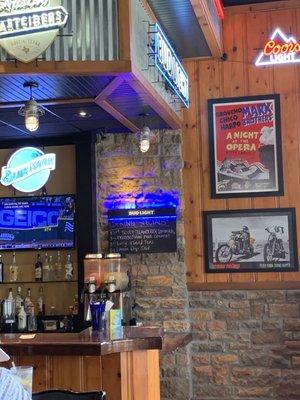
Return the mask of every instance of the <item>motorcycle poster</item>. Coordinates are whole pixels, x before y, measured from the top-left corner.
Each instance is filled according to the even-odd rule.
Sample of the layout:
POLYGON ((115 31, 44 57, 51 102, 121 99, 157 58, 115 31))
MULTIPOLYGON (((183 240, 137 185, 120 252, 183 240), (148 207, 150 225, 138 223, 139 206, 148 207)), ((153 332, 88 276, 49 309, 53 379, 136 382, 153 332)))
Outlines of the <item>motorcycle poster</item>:
POLYGON ((211 193, 213 198, 261 196, 270 196, 283 195, 282 159, 281 142, 280 104, 280 95, 266 95, 264 96, 257 96, 233 98, 213 99, 208 100, 211 171, 211 193))
POLYGON ((210 211, 204 212, 204 227, 206 272, 232 272, 297 271, 298 267, 295 208, 277 209, 238 210, 230 211, 210 211))

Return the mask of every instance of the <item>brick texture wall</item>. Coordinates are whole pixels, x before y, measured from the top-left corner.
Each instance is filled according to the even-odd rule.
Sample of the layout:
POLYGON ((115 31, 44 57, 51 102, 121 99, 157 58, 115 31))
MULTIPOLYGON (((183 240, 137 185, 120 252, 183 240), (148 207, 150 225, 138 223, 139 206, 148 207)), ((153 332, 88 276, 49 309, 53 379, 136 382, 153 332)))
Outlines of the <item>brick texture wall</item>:
POLYGON ((137 318, 147 324, 161 325, 168 332, 193 332, 193 342, 187 347, 172 353, 162 353, 161 358, 161 384, 162 400, 224 400, 300 400, 300 317, 299 313, 300 291, 250 291, 192 292, 188 295, 186 283, 186 270, 184 262, 184 241, 182 191, 182 179, 181 136, 180 132, 166 131, 155 131, 157 139, 147 154, 140 153, 137 139, 132 135, 127 134, 107 135, 106 139, 97 144, 98 199, 99 209, 99 229, 102 251, 107 251, 107 208, 119 208, 130 203, 146 205, 154 199, 158 202, 168 198, 178 199, 178 252, 174 254, 153 254, 129 256, 128 261, 132 270, 136 306, 134 311, 137 318))
POLYGON ((300 291, 269 290, 271 291, 251 291, 191 292, 189 297, 191 329, 195 338, 190 347, 192 367, 193 395, 194 400, 242 399, 247 400, 253 399, 300 400, 300 316, 299 311, 300 291))

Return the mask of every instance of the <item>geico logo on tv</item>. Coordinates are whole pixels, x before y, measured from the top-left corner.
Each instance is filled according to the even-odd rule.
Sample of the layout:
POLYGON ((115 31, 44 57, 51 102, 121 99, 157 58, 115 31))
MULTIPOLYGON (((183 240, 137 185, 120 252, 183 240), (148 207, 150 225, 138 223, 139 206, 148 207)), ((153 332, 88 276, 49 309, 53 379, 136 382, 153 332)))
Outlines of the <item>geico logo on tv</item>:
POLYGON ((48 212, 40 210, 35 211, 27 210, 23 210, 17 209, 19 210, 0 210, 0 226, 5 227, 23 227, 28 228, 38 226, 47 226, 56 225, 59 214, 57 211, 48 212))

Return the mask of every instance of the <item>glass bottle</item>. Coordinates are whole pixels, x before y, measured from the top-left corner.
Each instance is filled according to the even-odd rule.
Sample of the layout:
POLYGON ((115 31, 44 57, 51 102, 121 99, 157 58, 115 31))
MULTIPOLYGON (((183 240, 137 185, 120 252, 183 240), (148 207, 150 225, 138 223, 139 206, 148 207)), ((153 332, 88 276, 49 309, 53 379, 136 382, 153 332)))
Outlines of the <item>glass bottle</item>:
POLYGON ((31 307, 27 318, 28 331, 33 332, 37 330, 37 317, 35 315, 35 309, 33 303, 31 307))
POLYGON ((43 272, 42 277, 43 275, 43 281, 46 282, 50 280, 50 270, 48 254, 46 253, 45 252, 45 257, 43 265, 43 272))
POLYGON ((39 291, 39 296, 37 300, 37 310, 38 316, 44 316, 45 314, 45 308, 44 297, 43 288, 44 287, 40 286, 39 291))
POLYGON ((12 289, 10 287, 8 297, 4 300, 3 307, 3 316, 6 324, 7 323, 13 324, 15 321, 15 300, 13 296, 12 289))
POLYGON ((72 280, 73 278, 73 264, 71 260, 71 256, 72 255, 68 254, 67 259, 67 261, 65 265, 65 279, 68 280, 72 280))
POLYGON ((21 306, 24 301, 24 300, 21 294, 22 290, 21 286, 18 286, 17 290, 17 294, 15 298, 15 304, 16 314, 17 316, 21 308, 21 306))
POLYGON ((27 328, 27 314, 24 307, 24 303, 22 303, 21 308, 18 315, 18 330, 21 331, 25 331, 27 328))
POLYGON ((60 251, 58 251, 57 254, 57 260, 55 266, 55 280, 59 281, 62 280, 62 264, 60 251))
POLYGON ((54 271, 53 261, 53 257, 51 254, 49 257, 49 279, 50 281, 54 281, 55 280, 54 271))
POLYGON ((2 255, 0 255, 0 283, 3 283, 4 281, 4 264, 2 259, 2 255))
POLYGON ((43 265, 41 259, 40 254, 37 255, 37 260, 35 264, 35 281, 38 282, 42 282, 43 278, 43 265))
POLYGON ((50 314, 51 316, 55 316, 56 314, 56 310, 55 306, 51 306, 50 309, 50 314))
POLYGON ((14 251, 13 253, 13 257, 12 264, 10 266, 10 282, 16 282, 18 279, 18 271, 19 267, 17 266, 16 259, 16 255, 14 251))
POLYGON ((31 298, 31 290, 32 289, 28 288, 27 293, 27 295, 24 302, 24 306, 26 314, 29 315, 30 313, 31 308, 33 305, 31 298))

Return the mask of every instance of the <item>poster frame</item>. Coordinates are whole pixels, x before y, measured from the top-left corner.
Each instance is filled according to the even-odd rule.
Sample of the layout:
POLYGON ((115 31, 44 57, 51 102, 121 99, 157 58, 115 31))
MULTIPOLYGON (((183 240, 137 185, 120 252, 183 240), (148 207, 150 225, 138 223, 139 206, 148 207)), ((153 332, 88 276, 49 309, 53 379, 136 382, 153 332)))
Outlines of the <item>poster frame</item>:
POLYGON ((212 99, 208 99, 208 113, 209 135, 210 172, 211 178, 211 198, 232 198, 255 197, 284 196, 283 168, 282 153, 281 128, 281 121, 280 98, 280 94, 270 94, 268 95, 245 96, 241 97, 231 97, 212 99), (274 100, 274 115, 275 119, 274 124, 275 129, 276 151, 276 165, 274 165, 277 177, 277 187, 272 190, 263 190, 259 191, 243 190, 231 192, 222 191, 224 192, 217 191, 216 173, 217 169, 217 161, 215 156, 216 146, 217 144, 215 140, 216 136, 214 122, 215 119, 214 106, 222 104, 234 103, 232 107, 238 106, 240 104, 238 103, 263 101, 264 100, 274 100))
MULTIPOLYGON (((203 211, 203 220, 205 259, 205 273, 241 273, 254 272, 258 273, 263 272, 294 272, 299 270, 297 244, 296 213, 296 208, 274 208, 272 209, 255 209, 247 210, 243 209, 237 210, 219 211, 221 210, 207 211, 203 211), (287 216, 288 220, 288 238, 287 242, 289 247, 289 252, 291 260, 290 262, 294 266, 288 268, 278 265, 285 262, 284 260, 264 261, 265 267, 256 267, 261 261, 252 261, 251 257, 245 258, 251 266, 241 267, 237 268, 237 264, 241 264, 242 258, 233 254, 231 259, 222 266, 218 268, 214 266, 214 257, 216 257, 217 249, 223 245, 231 246, 233 238, 228 236, 226 241, 218 243, 218 247, 214 249, 213 224, 213 220, 217 218, 238 218, 241 227, 246 224, 245 219, 249 224, 249 219, 260 217, 271 217, 275 222, 279 216, 287 216)), ((268 230, 265 235, 267 241, 263 248, 263 253, 265 245, 270 244, 272 238, 268 230)), ((229 225, 229 221, 226 221, 226 229, 229 225)), ((261 232, 266 229, 262 226, 261 232)), ((254 247, 254 257, 255 255, 255 244, 254 247)), ((251 238, 251 228, 250 230, 250 240, 251 238)), ((277 235, 279 239, 281 235, 277 235)))

